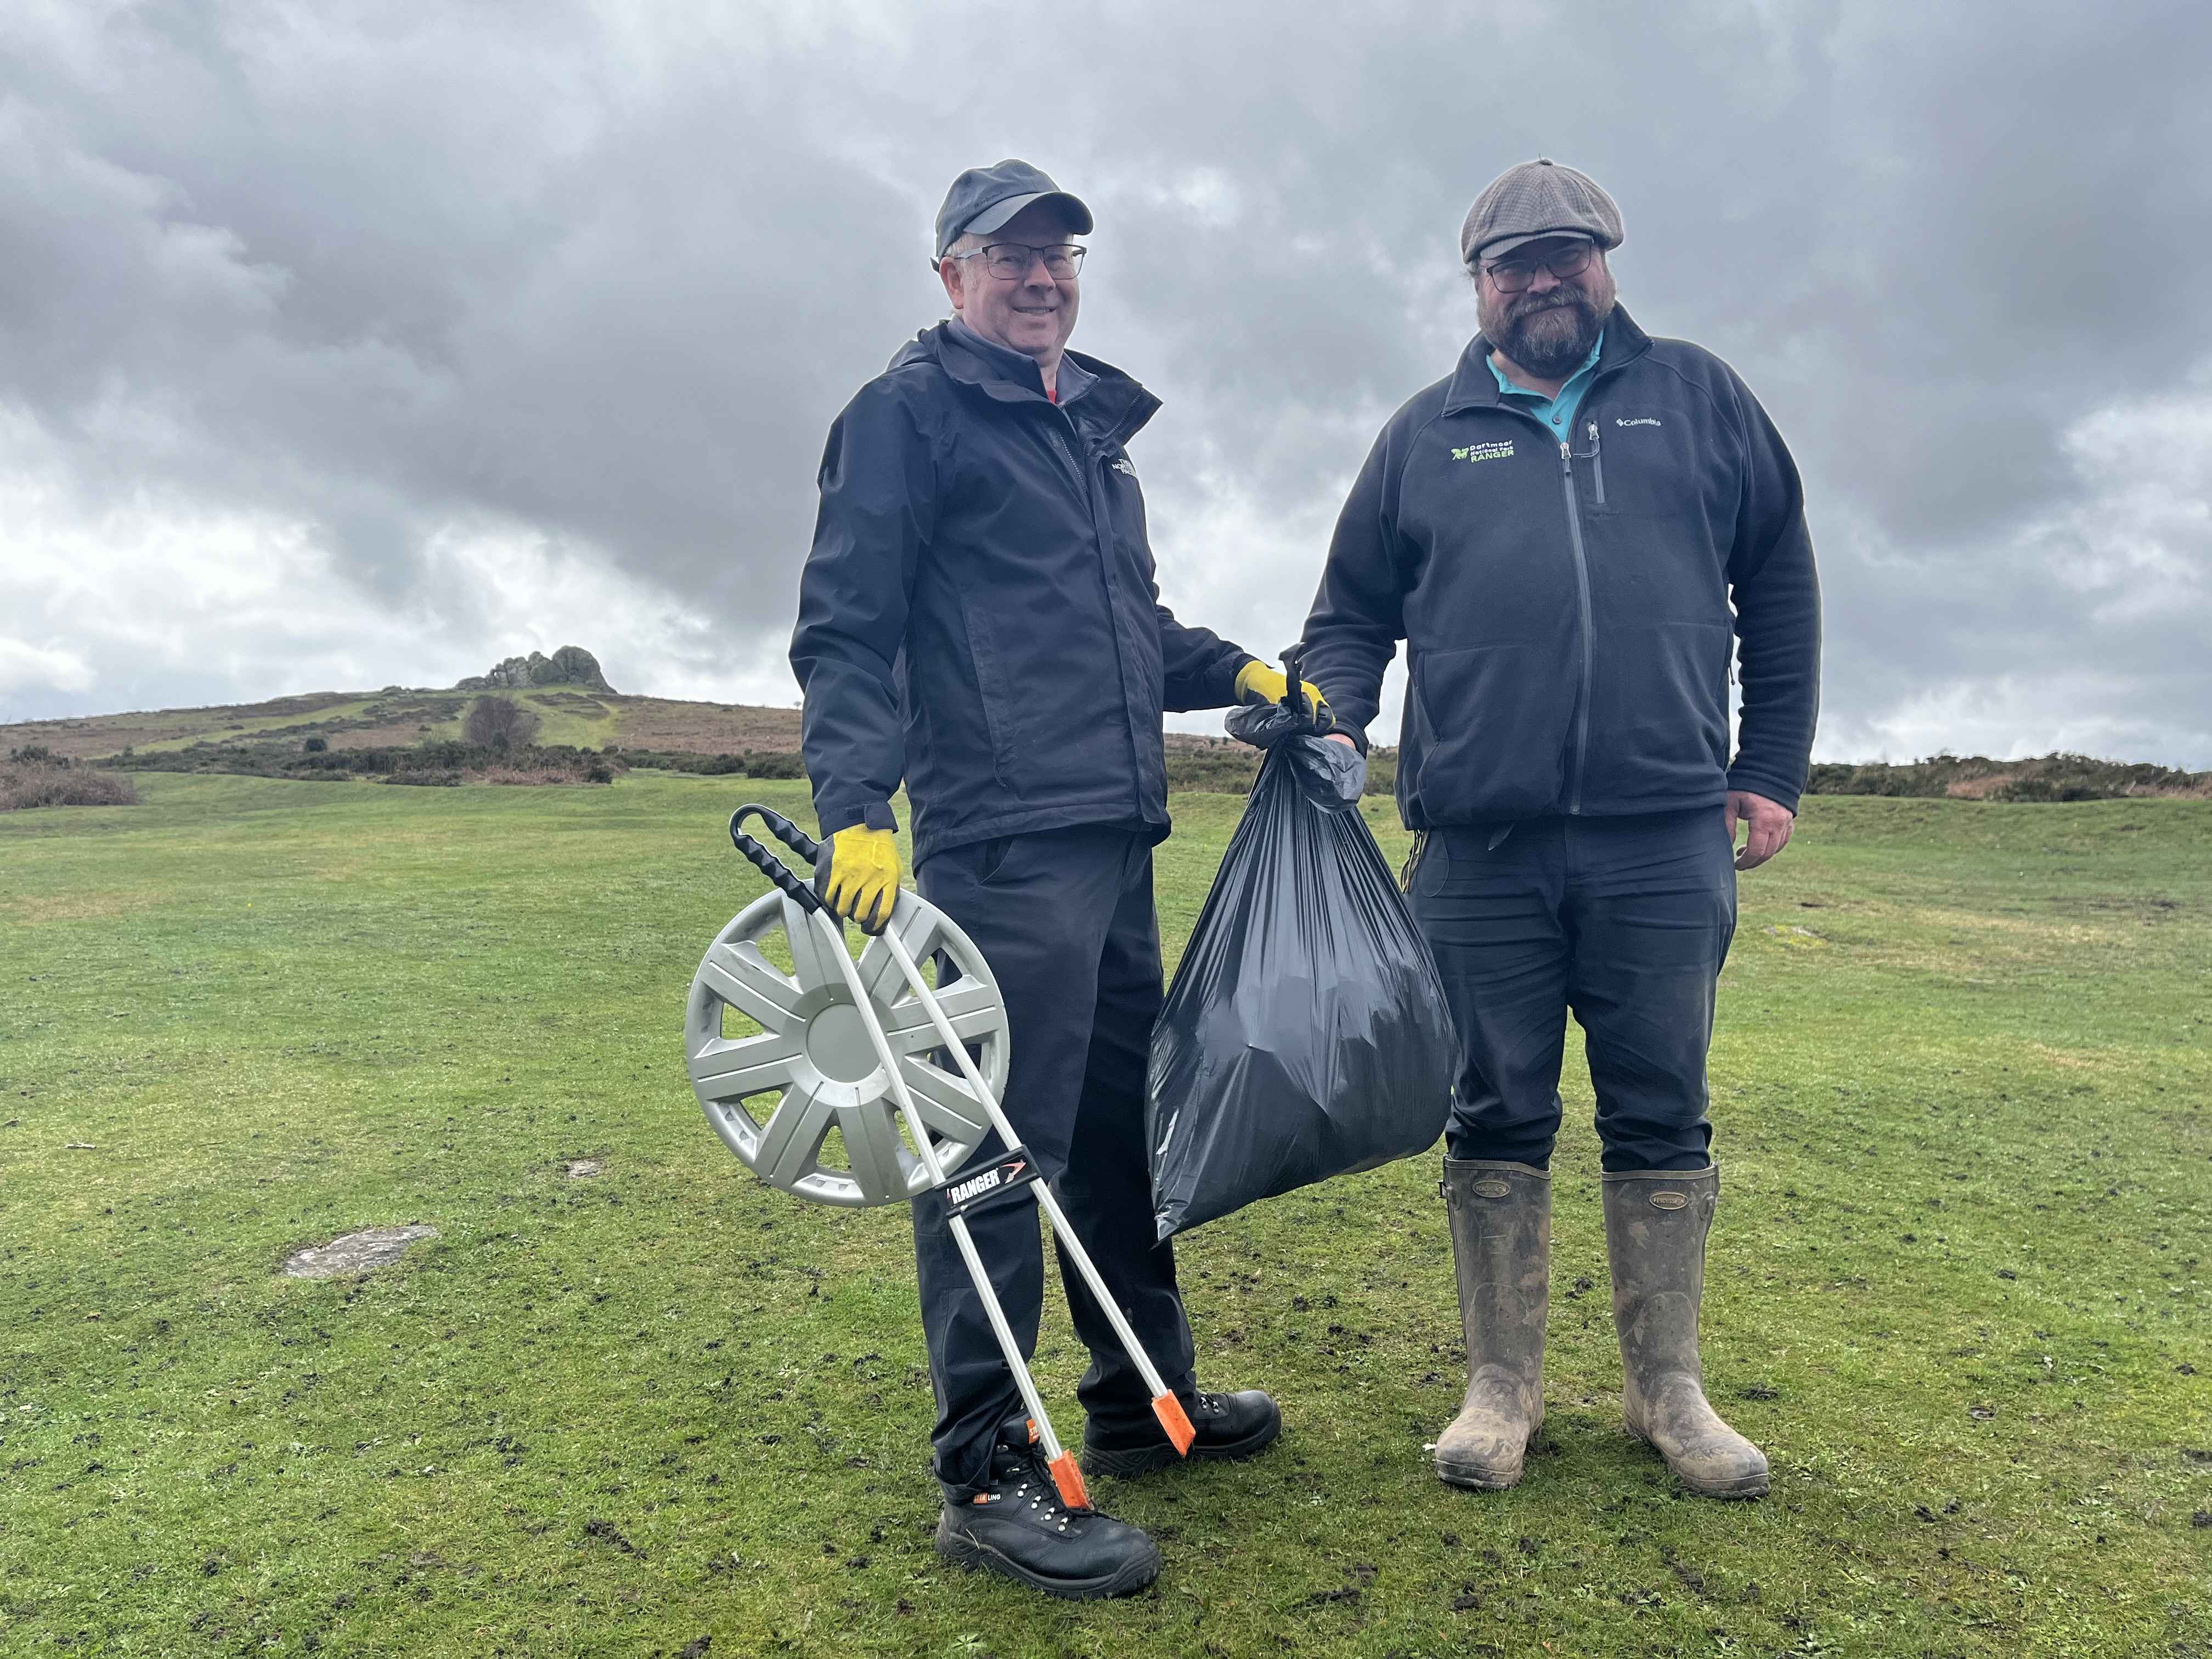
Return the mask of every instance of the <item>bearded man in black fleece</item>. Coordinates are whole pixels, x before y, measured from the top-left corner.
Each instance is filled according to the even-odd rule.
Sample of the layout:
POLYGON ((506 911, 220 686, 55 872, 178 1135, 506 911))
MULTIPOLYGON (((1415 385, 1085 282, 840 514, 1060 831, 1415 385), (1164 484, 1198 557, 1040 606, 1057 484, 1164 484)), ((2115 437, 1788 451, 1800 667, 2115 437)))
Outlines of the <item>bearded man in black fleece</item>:
MULTIPOLYGON (((1159 402, 1119 368, 1064 349, 1075 322, 1090 210, 1034 167, 1012 160, 960 175, 938 215, 933 264, 955 315, 907 343, 837 417, 820 471, 821 506, 790 657, 805 692, 804 750, 830 861, 818 877, 830 909, 876 928, 890 917, 900 876, 890 799, 903 781, 915 809, 914 854, 919 888, 981 947, 1005 996, 1012 1047, 1004 1108, 1195 1431, 1192 1458, 1246 1457, 1277 1437, 1280 1413, 1263 1391, 1201 1392, 1170 1247, 1156 1238, 1143 1123, 1149 1035, 1164 997, 1151 849, 1169 833, 1161 713, 1281 697, 1285 676, 1159 605, 1137 470, 1126 448, 1159 402)), ((939 1551, 1067 1599, 1123 1595, 1152 1581, 1160 1556, 1143 1530, 1091 1510, 1062 1510, 936 1192, 913 1204, 922 1316, 938 1407, 933 1463, 944 1498, 939 1551)), ((1092 1362, 1078 1390, 1087 1413, 1083 1467, 1126 1479, 1176 1462, 1142 1381, 1079 1275, 1062 1264, 1065 1294, 1092 1362)), ((973 1212, 972 1235, 1025 1355, 1036 1341, 1043 1279, 1038 1213, 1025 1186, 1020 1201, 973 1212)))
POLYGON ((1606 255, 1623 240, 1618 207, 1583 173, 1541 160, 1508 169, 1479 197, 1463 227, 1460 253, 1478 287, 1480 332, 1449 376, 1413 398, 1382 431, 1344 507, 1306 632, 1306 663, 1343 726, 1358 731, 1376 715, 1382 673, 1402 638, 1410 666, 1398 768, 1399 805, 1418 839, 1407 890, 1452 1003, 1462 1049, 1443 1170, 1470 1376, 1462 1408, 1435 1449, 1442 1480, 1476 1489, 1511 1486, 1542 1416, 1542 1364, 1549 1279, 1550 1159, 1563 1112, 1558 1091, 1568 1012, 1584 1027, 1602 1152, 1602 1192, 1629 1431, 1656 1446, 1683 1486, 1703 1496, 1752 1498, 1769 1488, 1765 1456, 1720 1419, 1705 1397, 1698 1338, 1705 1240, 1717 1201, 1705 1068, 1718 975, 1735 925, 1735 879, 1785 845, 1807 774, 1817 708, 1820 599, 1798 474, 1778 431, 1729 366, 1692 343, 1647 337, 1619 304, 1606 255), (1742 694, 1736 747, 1729 750, 1731 646, 1742 694))

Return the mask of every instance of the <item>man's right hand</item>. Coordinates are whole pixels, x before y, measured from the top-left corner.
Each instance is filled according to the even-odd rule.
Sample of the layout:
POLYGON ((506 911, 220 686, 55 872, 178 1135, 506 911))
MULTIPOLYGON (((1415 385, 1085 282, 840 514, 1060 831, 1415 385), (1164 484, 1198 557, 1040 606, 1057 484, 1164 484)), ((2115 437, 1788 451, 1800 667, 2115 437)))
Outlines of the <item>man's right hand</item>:
POLYGON ((1723 816, 1724 827, 1732 848, 1739 823, 1747 827, 1745 846, 1734 855, 1735 867, 1741 872, 1756 868, 1779 852, 1789 842, 1796 814, 1770 799, 1751 792, 1730 790, 1726 796, 1723 816))
POLYGON ((816 890, 828 908, 840 919, 858 921, 865 932, 879 933, 890 917, 900 884, 901 865, 894 831, 857 825, 836 831, 823 848, 823 860, 817 871, 816 890))
MULTIPOLYGON (((1287 700, 1289 687, 1286 674, 1259 659, 1247 662, 1236 677, 1235 691, 1242 702, 1282 703, 1287 700)), ((1309 705, 1317 716, 1328 707, 1320 688, 1310 681, 1300 681, 1309 705)))

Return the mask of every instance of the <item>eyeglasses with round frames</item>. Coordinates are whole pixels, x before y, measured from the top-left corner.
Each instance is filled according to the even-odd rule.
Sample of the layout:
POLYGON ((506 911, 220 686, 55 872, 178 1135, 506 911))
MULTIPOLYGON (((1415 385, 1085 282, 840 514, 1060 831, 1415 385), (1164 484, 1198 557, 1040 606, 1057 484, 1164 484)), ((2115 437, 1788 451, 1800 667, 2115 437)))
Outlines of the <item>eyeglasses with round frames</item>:
POLYGON ((1521 293, 1529 286, 1539 266, 1549 270, 1554 277, 1564 282, 1580 275, 1589 265, 1595 251, 1593 243, 1580 240, 1558 251, 1540 257, 1514 257, 1490 263, 1481 267, 1501 293, 1521 293))
POLYGON ((1036 260, 1042 257, 1048 275, 1056 281, 1070 279, 1077 274, 1087 250, 1084 246, 1070 243, 1036 246, 1014 242, 1000 242, 947 257, 962 259, 981 258, 991 276, 1010 282, 1025 277, 1036 260))

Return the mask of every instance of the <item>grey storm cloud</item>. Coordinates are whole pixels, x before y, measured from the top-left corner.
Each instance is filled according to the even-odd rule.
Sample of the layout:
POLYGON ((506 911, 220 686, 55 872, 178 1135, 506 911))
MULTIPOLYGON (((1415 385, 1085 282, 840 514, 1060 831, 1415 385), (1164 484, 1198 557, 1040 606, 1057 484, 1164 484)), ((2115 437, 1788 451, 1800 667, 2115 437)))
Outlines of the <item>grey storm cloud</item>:
POLYGON ((1698 339, 1738 366, 1791 440, 1805 474, 1830 611, 1824 755, 2067 745, 2212 766, 2212 678, 2204 668, 2212 368, 2198 296, 2212 222, 2207 13, 2165 4, 1504 7, 656 7, 219 3, 14 8, 0 39, 0 532, 52 574, 130 518, 152 583, 216 584, 251 564, 268 594, 251 649, 222 606, 112 634, 131 601, 50 574, 0 580, 0 714, 59 712, 387 680, 375 650, 449 678, 580 617, 624 687, 789 699, 777 654, 788 627, 823 432, 850 392, 944 306, 926 264, 928 220, 954 171, 1010 154, 1039 161, 1098 210, 1077 346, 1122 363, 1167 400, 1137 447, 1168 592, 1184 613, 1264 652, 1295 635, 1340 495, 1382 419, 1449 365, 1474 325, 1455 236, 1468 201, 1504 165, 1543 153, 1589 169, 1623 204, 1622 298, 1649 330, 1698 339), (301 620, 287 582, 320 588, 330 608, 301 620), (532 612, 533 584, 569 607, 532 612))

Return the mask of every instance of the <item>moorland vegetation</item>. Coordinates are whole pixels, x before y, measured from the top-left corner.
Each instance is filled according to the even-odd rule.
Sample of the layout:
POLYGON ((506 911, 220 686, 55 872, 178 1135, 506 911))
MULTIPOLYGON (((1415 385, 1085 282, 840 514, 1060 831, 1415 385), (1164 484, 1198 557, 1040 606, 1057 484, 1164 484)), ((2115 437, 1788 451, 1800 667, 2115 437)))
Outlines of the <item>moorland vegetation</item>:
MULTIPOLYGON (((127 771, 177 770, 273 776, 380 778, 414 782, 605 782, 633 769, 784 781, 805 777, 799 710, 628 696, 610 691, 589 653, 567 647, 552 659, 513 659, 453 690, 387 687, 377 693, 317 693, 245 706, 89 717, 0 726, 0 739, 127 771), (302 763, 305 755, 342 752, 349 759, 302 763)), ((1808 793, 2014 802, 2212 797, 2212 774, 2062 752, 2012 760, 1942 753, 1907 763, 1820 763, 1812 769, 1808 793)), ((1243 794, 1257 775, 1258 753, 1229 738, 1170 732, 1166 748, 1169 785, 1174 790, 1243 794)), ((1395 789, 1395 750, 1378 745, 1370 756, 1368 793, 1385 797, 1395 789)))
POLYGON ((58 756, 42 745, 30 744, 11 750, 4 764, 0 764, 0 812, 50 806, 131 805, 138 802, 138 793, 128 778, 58 756))

